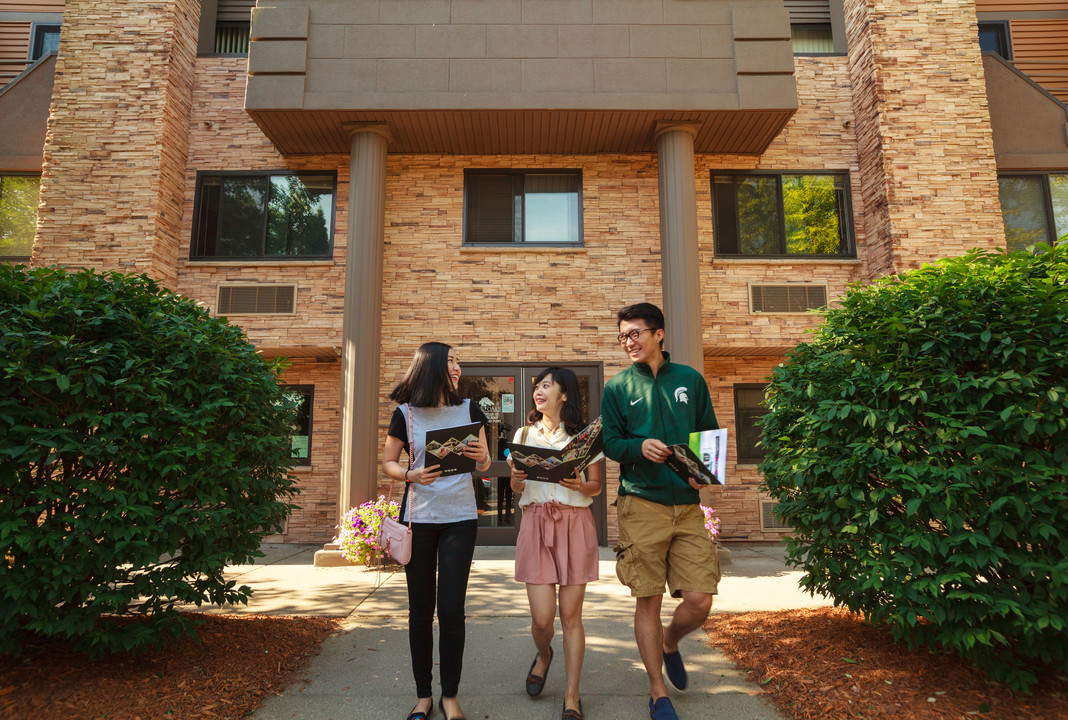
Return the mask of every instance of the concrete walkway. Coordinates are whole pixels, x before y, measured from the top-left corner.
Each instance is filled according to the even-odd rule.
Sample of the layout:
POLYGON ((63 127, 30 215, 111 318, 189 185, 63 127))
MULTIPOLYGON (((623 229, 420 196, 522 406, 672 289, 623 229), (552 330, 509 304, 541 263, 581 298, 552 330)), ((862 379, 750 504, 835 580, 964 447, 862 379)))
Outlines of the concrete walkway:
MULTIPOLYGON (((266 556, 254 564, 229 568, 227 577, 254 589, 254 596, 243 613, 342 616, 342 632, 327 639, 307 672, 280 695, 266 699, 253 716, 256 720, 287 720, 307 718, 318 720, 403 720, 415 702, 406 631, 407 603, 403 572, 352 567, 312 567, 316 547, 291 545, 263 546, 266 556)), ((561 713, 564 671, 559 620, 553 644, 558 656, 549 671, 545 691, 534 701, 526 696, 523 681, 535 652, 529 633, 529 615, 524 586, 512 579, 514 548, 478 547, 476 551, 467 600, 467 640, 460 702, 469 720, 555 720, 561 713)), ((583 611, 587 645, 582 681, 584 714, 591 720, 648 719, 648 682, 632 635, 633 601, 615 576, 613 552, 602 548, 599 582, 589 584, 583 611)), ((701 631, 685 638, 680 648, 690 673, 690 691, 671 698, 682 720, 717 718, 736 720, 785 720, 760 694, 759 689, 708 643, 701 631)), ((797 588, 801 572, 786 568, 780 545, 731 543, 732 564, 726 565, 713 613, 828 606, 830 601, 810 597, 797 588)), ((676 603, 668 596, 663 602, 665 624, 676 603)), ((435 704, 440 694, 435 672, 435 704)), ((437 708, 432 718, 444 720, 437 708)))

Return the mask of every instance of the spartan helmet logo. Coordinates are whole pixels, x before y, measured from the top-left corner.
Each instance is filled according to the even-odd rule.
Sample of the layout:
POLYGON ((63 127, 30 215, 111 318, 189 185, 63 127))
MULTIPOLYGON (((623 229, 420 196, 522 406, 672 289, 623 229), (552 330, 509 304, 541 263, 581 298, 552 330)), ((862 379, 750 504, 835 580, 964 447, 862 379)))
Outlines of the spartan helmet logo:
POLYGON ((688 404, 688 395, 685 387, 680 386, 674 391, 674 395, 676 402, 688 404))

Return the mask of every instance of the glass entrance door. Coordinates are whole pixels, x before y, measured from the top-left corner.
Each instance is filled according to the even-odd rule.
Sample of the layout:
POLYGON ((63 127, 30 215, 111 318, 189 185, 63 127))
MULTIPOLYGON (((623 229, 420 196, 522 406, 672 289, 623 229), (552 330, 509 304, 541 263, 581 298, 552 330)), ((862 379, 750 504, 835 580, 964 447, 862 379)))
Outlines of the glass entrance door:
MULTIPOLYGON (((515 545, 519 524, 518 497, 512 492, 509 481, 510 469, 504 457, 505 444, 511 441, 516 429, 524 424, 532 406, 533 379, 545 368, 554 363, 536 366, 476 364, 465 362, 458 389, 460 396, 477 402, 489 420, 486 436, 493 463, 485 473, 476 473, 473 481, 479 516, 478 545, 515 545)), ((599 414, 603 372, 600 365, 569 365, 555 363, 568 367, 575 372, 579 380, 584 414, 591 420, 599 414)), ((605 492, 594 499, 592 509, 597 526, 599 543, 604 545, 607 541, 605 492)))
POLYGON ((459 395, 477 403, 489 420, 486 437, 492 462, 490 468, 483 473, 476 472, 473 478, 479 525, 477 543, 481 545, 514 545, 518 529, 518 516, 515 505, 516 498, 509 485, 510 469, 504 458, 505 443, 511 441, 519 415, 516 406, 517 368, 502 366, 476 366, 464 364, 458 388, 459 395))

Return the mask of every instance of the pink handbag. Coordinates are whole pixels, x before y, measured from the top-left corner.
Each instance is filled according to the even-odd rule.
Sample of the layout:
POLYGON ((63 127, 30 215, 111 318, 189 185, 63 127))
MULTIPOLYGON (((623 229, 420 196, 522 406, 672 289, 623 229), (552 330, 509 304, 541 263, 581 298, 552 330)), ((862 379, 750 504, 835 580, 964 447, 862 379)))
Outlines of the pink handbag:
POLYGON ((406 565, 411 560, 412 540, 412 534, 410 525, 405 525, 387 516, 381 522, 378 541, 380 545, 390 557, 402 565, 406 565))
MULTIPOLYGON (((406 565, 411 559, 412 543, 411 518, 414 501, 414 486, 409 485, 409 517, 408 526, 388 516, 383 517, 380 527, 378 539, 378 545, 385 550, 386 554, 402 565, 406 565)), ((413 468, 414 444, 411 410, 410 405, 408 409, 409 431, 409 470, 413 468)), ((391 502, 394 483, 391 481, 388 502, 391 502)))

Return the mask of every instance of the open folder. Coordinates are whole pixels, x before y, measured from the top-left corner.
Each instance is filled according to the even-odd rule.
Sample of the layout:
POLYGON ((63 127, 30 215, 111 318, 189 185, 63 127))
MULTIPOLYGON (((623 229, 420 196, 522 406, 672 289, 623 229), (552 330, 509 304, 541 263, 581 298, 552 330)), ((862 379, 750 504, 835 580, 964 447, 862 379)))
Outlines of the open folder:
POLYGON ((517 468, 526 472, 528 480, 557 483, 585 469, 603 450, 602 420, 600 416, 572 438, 568 445, 559 450, 508 442, 509 458, 517 468))
POLYGON ((694 477, 699 483, 707 485, 725 484, 725 476, 727 429, 713 430, 691 433, 687 445, 679 444, 668 446, 672 453, 664 462, 683 479, 694 477))
POLYGON ((428 431, 426 435, 426 451, 425 466, 440 464, 442 476, 475 472, 476 460, 463 455, 463 449, 469 441, 478 441, 481 424, 477 422, 464 425, 428 431))

